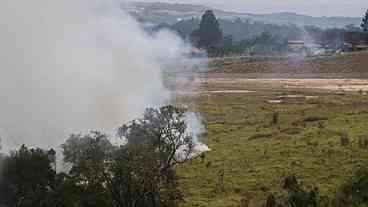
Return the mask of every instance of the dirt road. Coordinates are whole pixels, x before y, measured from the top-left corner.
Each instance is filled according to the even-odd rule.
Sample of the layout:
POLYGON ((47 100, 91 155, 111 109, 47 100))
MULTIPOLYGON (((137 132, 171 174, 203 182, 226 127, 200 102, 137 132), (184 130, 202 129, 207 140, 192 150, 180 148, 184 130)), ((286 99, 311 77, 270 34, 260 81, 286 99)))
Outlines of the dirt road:
POLYGON ((203 86, 208 86, 205 88, 211 88, 213 87, 217 89, 221 88, 226 89, 233 89, 231 90, 240 89, 251 89, 255 87, 268 88, 272 89, 273 88, 300 89, 315 89, 319 90, 340 91, 364 91, 368 92, 368 79, 357 79, 341 78, 333 79, 311 78, 305 78, 301 79, 295 78, 291 78, 286 79, 282 78, 273 78, 251 79, 247 78, 234 74, 222 74, 221 76, 217 75, 210 75, 202 76, 196 80, 203 86))
POLYGON ((172 86, 175 85, 176 91, 200 93, 248 93, 259 90, 277 90, 279 89, 296 90, 306 89, 315 91, 348 92, 359 92, 368 93, 368 79, 340 78, 331 79, 315 78, 259 78, 257 79, 249 78, 240 74, 231 74, 212 74, 198 75, 194 77, 186 78, 183 74, 175 80, 177 81, 172 81, 172 86))

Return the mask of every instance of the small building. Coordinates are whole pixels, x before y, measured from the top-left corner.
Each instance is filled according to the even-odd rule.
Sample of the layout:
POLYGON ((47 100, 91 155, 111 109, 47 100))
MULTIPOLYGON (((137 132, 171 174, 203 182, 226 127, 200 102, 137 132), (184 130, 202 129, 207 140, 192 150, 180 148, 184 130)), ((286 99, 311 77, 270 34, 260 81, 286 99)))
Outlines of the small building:
POLYGON ((359 51, 368 50, 368 32, 348 32, 344 33, 344 51, 359 51))
POLYGON ((307 49, 304 41, 296 40, 289 40, 288 43, 288 53, 291 54, 296 54, 300 55, 301 54, 306 55, 307 53, 307 49))
POLYGON ((288 48, 291 50, 296 50, 294 51, 303 50, 305 49, 305 43, 304 41, 294 40, 289 40, 288 43, 288 48))
POLYGON ((306 48, 306 45, 304 41, 300 40, 289 40, 288 43, 288 48, 290 52, 305 52, 306 48))

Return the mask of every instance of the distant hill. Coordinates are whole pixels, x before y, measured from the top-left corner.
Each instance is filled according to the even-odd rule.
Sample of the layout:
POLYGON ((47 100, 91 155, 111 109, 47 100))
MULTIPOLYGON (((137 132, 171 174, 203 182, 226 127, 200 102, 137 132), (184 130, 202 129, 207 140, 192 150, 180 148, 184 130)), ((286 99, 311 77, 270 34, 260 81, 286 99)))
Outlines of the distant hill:
POLYGON ((202 5, 182 4, 160 3, 131 2, 124 6, 129 12, 129 13, 140 21, 147 23, 159 24, 161 23, 174 24, 181 20, 195 18, 199 18, 206 9, 213 9, 217 17, 221 19, 235 19, 239 18, 243 20, 256 21, 275 24, 294 24, 300 26, 311 25, 323 28, 330 28, 334 27, 341 28, 350 24, 359 25, 362 18, 358 17, 315 17, 293 13, 284 12, 282 13, 260 14, 230 12, 212 8, 202 5))

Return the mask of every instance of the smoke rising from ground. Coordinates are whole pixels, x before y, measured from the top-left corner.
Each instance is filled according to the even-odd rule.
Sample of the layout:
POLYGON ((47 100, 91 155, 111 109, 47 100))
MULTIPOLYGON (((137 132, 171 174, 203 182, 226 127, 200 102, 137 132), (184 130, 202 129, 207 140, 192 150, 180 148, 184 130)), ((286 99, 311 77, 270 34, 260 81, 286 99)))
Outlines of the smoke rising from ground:
POLYGON ((192 134, 194 141, 193 139, 193 143, 195 143, 193 150, 192 156, 195 156, 203 152, 210 151, 209 147, 198 140, 198 136, 199 137, 205 133, 206 133, 206 129, 205 128, 202 124, 202 121, 200 115, 196 113, 192 112, 188 112, 187 114, 186 112, 185 120, 187 124, 188 130, 188 132, 192 134))
POLYGON ((3 0, 0 6, 0 23, 1 27, 0 50, 0 132, 4 152, 22 144, 47 148, 59 146, 70 133, 83 132, 90 129, 105 130, 110 130, 119 125, 140 115, 146 107, 159 106, 170 102, 170 93, 163 85, 161 75, 162 60, 180 58, 182 54, 187 48, 176 36, 168 32, 161 32, 153 37, 144 33, 137 22, 119 8, 120 2, 109 0, 64 0, 60 1, 38 0, 33 1, 3 0))

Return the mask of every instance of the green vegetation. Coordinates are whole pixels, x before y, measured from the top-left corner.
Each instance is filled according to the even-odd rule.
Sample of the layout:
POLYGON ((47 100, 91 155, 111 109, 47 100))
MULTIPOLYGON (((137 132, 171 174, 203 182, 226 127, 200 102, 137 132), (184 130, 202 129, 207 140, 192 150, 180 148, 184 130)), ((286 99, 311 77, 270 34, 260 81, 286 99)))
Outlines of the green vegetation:
MULTIPOLYGON (((183 39, 190 39, 193 45, 198 48, 205 49, 210 57, 234 56, 241 55, 275 55, 279 56, 288 54, 288 41, 293 40, 305 40, 308 36, 307 44, 314 43, 325 49, 329 49, 332 51, 337 51, 343 49, 344 37, 344 33, 348 31, 358 31, 361 29, 353 25, 348 25, 344 28, 332 28, 324 29, 314 26, 306 26, 300 27, 293 25, 280 25, 268 24, 261 22, 252 22, 248 20, 242 20, 239 18, 235 20, 217 19, 213 11, 209 10, 202 16, 201 20, 195 19, 184 20, 171 26, 167 24, 157 26, 152 30, 157 31, 163 28, 167 28, 177 32, 183 39)), ((366 26, 366 19, 363 19, 362 28, 366 26)))
POLYGON ((368 8, 366 12, 364 15, 362 20, 361 27, 363 30, 364 31, 368 31, 368 8))
POLYGON ((65 161, 70 164, 71 170, 67 173, 56 173, 54 169, 56 160, 54 150, 30 149, 24 146, 9 156, 0 157, 4 163, 4 168, 0 182, 0 206, 61 206, 89 207, 112 206, 120 207, 131 206, 162 206, 166 207, 181 206, 225 207, 229 206, 254 207, 274 207, 279 205, 287 207, 324 207, 366 206, 368 202, 368 172, 366 168, 368 161, 368 99, 364 93, 338 93, 316 92, 305 89, 303 91, 280 89, 261 89, 257 86, 252 93, 212 93, 195 98, 181 97, 177 102, 196 101, 196 111, 201 112, 209 132, 203 139, 212 150, 191 160, 188 159, 192 149, 191 137, 185 133, 184 110, 171 106, 147 110, 144 117, 121 127, 118 134, 128 139, 128 144, 118 147, 112 146, 105 135, 97 132, 85 135, 72 135, 62 147, 65 161), (182 146, 187 150, 183 160, 174 156, 182 146), (279 104, 270 100, 281 100, 279 104))
POLYGON ((176 207, 183 197, 178 185, 175 166, 188 160, 193 151, 192 137, 186 132, 185 110, 170 106, 166 106, 158 109, 147 109, 143 117, 120 127, 118 135, 126 138, 127 144, 120 146, 113 146, 106 135, 98 132, 92 132, 86 135, 72 135, 62 146, 65 163, 70 165, 70 170, 65 173, 57 173, 52 166, 56 165, 55 150, 46 151, 39 149, 29 149, 23 145, 19 150, 3 158, 4 169, 0 173, 0 207, 145 207, 176 207), (180 149, 180 157, 177 156, 180 149))
POLYGON ((200 22, 199 27, 197 30, 193 31, 191 35, 191 39, 194 44, 195 45, 200 48, 206 49, 206 50, 210 56, 219 56, 219 50, 222 46, 223 36, 222 31, 220 28, 219 22, 217 20, 212 10, 207 10, 203 15, 200 22))
MULTIPOLYGON (((351 182, 354 173, 368 164, 368 150, 367 146, 368 128, 368 97, 360 94, 340 94, 305 91, 269 90, 246 94, 235 94, 231 93, 204 95, 197 99, 198 109, 203 116, 207 126, 208 134, 204 140, 212 150, 189 163, 179 167, 178 172, 181 186, 184 191, 185 202, 181 206, 202 206, 215 207, 238 206, 249 201, 249 206, 260 206, 264 204, 269 196, 273 194, 278 202, 286 201, 288 192, 283 188, 283 180, 290 175, 295 175, 306 191, 315 190, 318 194, 318 199, 321 204, 333 203, 340 188, 344 183, 351 182), (290 94, 299 94, 317 97, 312 99, 300 97, 286 97, 290 94), (269 103, 268 100, 280 99, 280 96, 284 97, 279 104, 269 103)), ((344 199, 350 197, 345 194, 344 199)))

